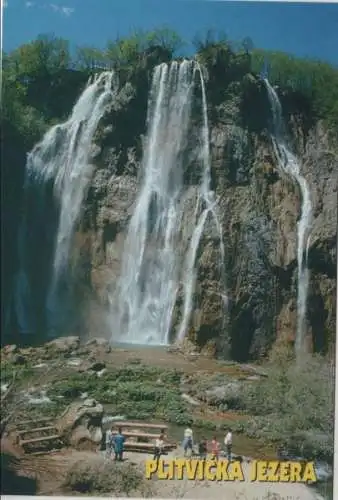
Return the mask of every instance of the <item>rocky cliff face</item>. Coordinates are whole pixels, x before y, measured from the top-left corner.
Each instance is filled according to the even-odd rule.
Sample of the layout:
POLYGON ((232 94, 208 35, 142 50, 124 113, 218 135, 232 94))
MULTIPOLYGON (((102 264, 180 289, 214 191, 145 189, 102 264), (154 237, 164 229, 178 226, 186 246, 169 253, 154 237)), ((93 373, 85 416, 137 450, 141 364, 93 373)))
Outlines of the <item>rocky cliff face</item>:
MULTIPOLYGON (((297 228, 301 207, 301 194, 297 185, 279 171, 269 135, 270 110, 264 86, 250 74, 231 84, 221 94, 212 87, 212 79, 207 85, 210 127, 212 183, 218 198, 225 248, 225 267, 228 313, 223 314, 219 266, 219 236, 207 229, 201 243, 198 256, 199 274, 189 337, 200 346, 214 350, 224 356, 241 360, 258 357, 266 353, 275 341, 293 342, 296 329, 297 265, 297 228)), ((104 329, 103 313, 108 300, 107 292, 116 282, 120 273, 124 239, 137 193, 145 128, 147 87, 126 84, 98 130, 93 151, 95 174, 88 193, 83 219, 76 237, 75 254, 79 268, 88 270, 82 281, 83 287, 94 291, 95 299, 91 306, 87 324, 92 329, 104 329)), ((338 147, 321 123, 308 124, 302 104, 286 93, 282 98, 294 148, 302 165, 301 169, 310 187, 313 213, 309 250, 310 285, 309 289, 307 337, 310 350, 327 350, 333 338, 335 324, 336 276, 338 147)), ((194 178, 192 166, 187 164, 187 198, 194 195, 194 178)), ((175 321, 179 320, 181 312, 178 304, 175 321)))
MULTIPOLYGON (((249 74, 235 76, 227 82, 212 69, 206 84, 210 132, 212 188, 217 194, 225 248, 224 272, 225 282, 221 287, 219 236, 208 222, 198 253, 198 275, 189 338, 201 347, 226 357, 244 360, 265 354, 276 341, 293 342, 296 329, 297 265, 297 228, 301 207, 301 194, 297 185, 279 171, 269 135, 271 116, 266 90, 262 82, 249 74), (224 286, 227 294, 227 313, 224 312, 224 286)), ((85 202, 81 219, 75 235, 70 268, 70 298, 75 320, 68 329, 110 335, 112 326, 106 323, 109 291, 113 289, 119 277, 126 233, 138 191, 140 166, 145 135, 150 70, 146 67, 140 74, 123 85, 117 99, 101 121, 93 146, 92 159, 95 169, 85 202)), ((284 92, 281 98, 292 141, 292 147, 301 162, 301 169, 310 187, 313 212, 308 258, 310 274, 307 335, 309 348, 326 352, 333 340, 335 324, 336 278, 338 144, 322 124, 309 121, 305 103, 296 94, 284 92)), ((187 223, 189 219, 189 200, 194 197, 197 173, 193 163, 186 163, 187 223)), ((182 314, 179 296, 173 327, 173 334, 182 314)), ((41 257, 37 258, 37 270, 41 265, 41 257)))

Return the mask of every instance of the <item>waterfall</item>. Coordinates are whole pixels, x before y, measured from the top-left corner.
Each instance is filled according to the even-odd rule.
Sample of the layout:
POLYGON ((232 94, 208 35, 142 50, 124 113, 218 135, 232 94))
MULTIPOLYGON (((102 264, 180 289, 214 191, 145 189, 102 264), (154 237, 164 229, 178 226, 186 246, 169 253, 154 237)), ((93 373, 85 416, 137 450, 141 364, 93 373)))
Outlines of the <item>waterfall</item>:
MULTIPOLYGON (((104 72, 89 83, 76 103, 68 120, 62 124, 54 126, 50 129, 28 155, 26 169, 25 192, 34 189, 40 200, 40 212, 47 209, 46 199, 48 186, 52 186, 54 198, 58 214, 57 227, 49 289, 46 300, 47 315, 50 333, 57 328, 58 323, 62 318, 62 313, 65 299, 59 291, 60 282, 66 279, 67 268, 73 232, 81 210, 83 200, 90 181, 93 170, 91 163, 92 141, 99 122, 112 100, 116 86, 113 72, 104 72)), ((20 331, 35 331, 36 326, 30 316, 31 294, 28 276, 29 267, 26 256, 26 251, 31 243, 28 232, 29 222, 25 213, 19 233, 19 255, 20 267, 17 278, 16 295, 16 312, 20 331)), ((48 231, 48 220, 41 218, 45 226, 44 231, 48 231)), ((52 199, 47 202, 52 205, 52 199)))
POLYGON ((117 304, 117 313, 112 313, 112 318, 117 314, 119 341, 142 344, 168 344, 175 306, 182 282, 183 306, 181 322, 178 328, 177 340, 183 340, 190 319, 196 272, 195 265, 197 251, 208 214, 215 215, 215 202, 210 191, 209 140, 204 83, 200 67, 195 61, 186 61, 158 65, 154 71, 148 105, 148 130, 142 166, 141 187, 128 230, 122 267, 117 293, 111 298, 112 308, 117 304), (202 166, 202 175, 196 190, 194 213, 187 225, 184 215, 186 189, 184 185, 184 178, 186 163, 185 155, 191 134, 192 108, 196 87, 196 77, 199 72, 202 86, 203 124, 200 129, 197 147, 198 161, 202 166))
POLYGON ((283 120, 281 103, 276 92, 267 79, 265 79, 268 95, 272 110, 274 130, 274 134, 272 137, 273 144, 279 167, 284 172, 297 182, 300 189, 302 198, 301 215, 297 225, 297 254, 298 276, 297 307, 297 325, 295 349, 298 356, 302 354, 304 347, 304 341, 306 317, 307 296, 308 292, 309 276, 307 265, 309 229, 311 224, 312 212, 310 193, 306 180, 302 175, 300 169, 300 165, 296 157, 290 150, 286 142, 286 133, 283 120))
MULTIPOLYGON (((201 153, 203 166, 203 176, 201 185, 199 202, 204 201, 205 205, 205 209, 201 213, 194 230, 186 260, 186 276, 184 282, 184 296, 183 317, 178 331, 177 338, 179 342, 183 341, 190 317, 192 306, 192 297, 195 285, 196 276, 195 267, 196 255, 207 217, 211 213, 216 224, 220 239, 220 256, 221 282, 224 283, 224 258, 225 256, 222 229, 216 209, 216 201, 214 197, 214 193, 210 190, 210 158, 209 131, 205 85, 203 75, 200 67, 197 63, 202 92, 202 111, 203 115, 202 136, 202 149, 201 153)), ((223 297, 222 305, 227 305, 228 300, 223 297)))

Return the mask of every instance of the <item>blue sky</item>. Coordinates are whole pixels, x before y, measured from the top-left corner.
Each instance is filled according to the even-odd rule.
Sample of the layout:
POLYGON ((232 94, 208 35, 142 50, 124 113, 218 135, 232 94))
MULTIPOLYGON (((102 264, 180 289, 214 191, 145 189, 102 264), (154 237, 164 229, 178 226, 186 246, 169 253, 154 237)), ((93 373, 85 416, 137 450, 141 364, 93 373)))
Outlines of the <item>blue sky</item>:
POLYGON ((141 29, 145 30, 168 25, 186 39, 191 40, 196 32, 205 33, 208 28, 225 32, 231 40, 239 40, 250 35, 256 47, 285 51, 299 56, 326 60, 338 65, 338 4, 332 4, 220 1, 204 0, 51 0, 5 0, 6 6, 4 13, 4 49, 8 51, 35 38, 39 34, 53 33, 70 40, 73 45, 81 45, 103 47, 107 40, 128 34, 134 29, 141 29))

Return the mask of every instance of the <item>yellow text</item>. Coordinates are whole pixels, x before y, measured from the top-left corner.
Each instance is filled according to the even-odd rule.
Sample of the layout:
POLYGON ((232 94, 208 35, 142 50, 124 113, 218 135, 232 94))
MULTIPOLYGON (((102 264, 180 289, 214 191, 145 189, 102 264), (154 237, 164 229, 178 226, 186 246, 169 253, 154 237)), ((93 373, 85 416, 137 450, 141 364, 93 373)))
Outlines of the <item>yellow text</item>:
POLYGON ((317 479, 313 462, 304 462, 306 463, 291 461, 265 461, 259 460, 251 462, 250 477, 250 481, 265 482, 295 482, 308 483, 316 482, 317 479))
POLYGON ((313 462, 269 461, 255 460, 251 462, 249 467, 243 468, 239 461, 218 460, 182 459, 174 459, 146 460, 145 477, 148 479, 155 477, 162 480, 182 480, 182 479, 207 481, 243 481, 247 480, 253 482, 288 482, 315 483, 317 479, 313 462), (246 478, 243 471, 247 472, 248 476, 246 478))

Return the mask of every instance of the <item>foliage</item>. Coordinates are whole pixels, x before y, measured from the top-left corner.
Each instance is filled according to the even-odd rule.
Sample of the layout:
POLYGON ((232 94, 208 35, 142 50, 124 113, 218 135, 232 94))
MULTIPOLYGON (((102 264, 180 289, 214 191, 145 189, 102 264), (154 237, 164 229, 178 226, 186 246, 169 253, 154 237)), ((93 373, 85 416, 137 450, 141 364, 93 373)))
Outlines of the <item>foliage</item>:
POLYGON ((29 380, 33 376, 34 372, 32 366, 27 362, 20 364, 16 364, 8 360, 1 360, 1 384, 10 384, 13 380, 15 376, 15 382, 29 380))
MULTIPOLYGON (((14 125, 19 134, 23 136, 26 147, 30 148, 51 124, 66 117, 80 92, 91 73, 109 68, 113 68, 125 74, 124 81, 147 78, 154 65, 174 58, 185 45, 178 34, 166 27, 148 32, 134 31, 129 37, 108 41, 105 48, 78 47, 75 56, 71 56, 68 41, 51 35, 42 35, 32 42, 25 44, 8 54, 4 54, 3 65, 3 119, 14 125)), ((209 100, 212 104, 229 98, 230 86, 241 81, 249 73, 260 74, 267 60, 269 67, 269 78, 271 82, 309 101, 310 111, 315 119, 324 119, 333 127, 338 127, 338 70, 325 62, 300 59, 283 53, 266 51, 255 49, 253 41, 247 37, 238 46, 227 39, 226 34, 209 31, 203 36, 196 36, 193 41, 198 59, 208 69, 209 77, 208 87, 209 100)))
POLYGON ((146 419, 152 417, 163 419, 179 424, 185 424, 190 420, 185 403, 180 396, 179 386, 182 374, 176 370, 161 370, 155 366, 134 365, 124 367, 109 371, 99 378, 90 374, 75 374, 71 377, 66 377, 57 381, 50 389, 49 396, 54 399, 60 397, 67 404, 85 392, 90 396, 111 407, 115 413, 124 415, 128 418, 146 419))
POLYGON ((208 29, 203 36, 203 34, 196 34, 194 38, 192 43, 195 48, 197 53, 201 53, 204 51, 208 50, 209 47, 212 47, 226 45, 228 42, 227 35, 223 32, 218 32, 218 33, 211 29, 208 29))
POLYGON ((77 462, 71 467, 66 476, 64 483, 64 489, 74 491, 80 493, 108 493, 114 496, 130 496, 131 493, 137 492, 138 496, 147 497, 151 497, 151 491, 142 474, 136 467, 129 463, 125 464, 113 463, 100 457, 89 460, 81 460, 77 462))
POLYGON ((272 52, 255 49, 252 54, 252 71, 258 73, 262 71, 265 61, 267 61, 269 67, 268 76, 271 83, 298 93, 302 96, 307 98, 311 102, 315 118, 327 120, 333 127, 338 127, 338 69, 325 62, 306 59, 297 58, 285 53, 279 52, 272 52))
POLYGON ((333 371, 327 360, 319 356, 305 356, 298 364, 290 359, 288 352, 283 352, 271 362, 271 364, 268 377, 258 384, 247 385, 242 395, 242 404, 247 413, 254 416, 248 428, 252 433, 253 437, 263 437, 272 441, 278 441, 287 446, 292 445, 293 449, 300 454, 304 454, 311 458, 317 456, 331 459, 333 454, 334 404, 333 371))

